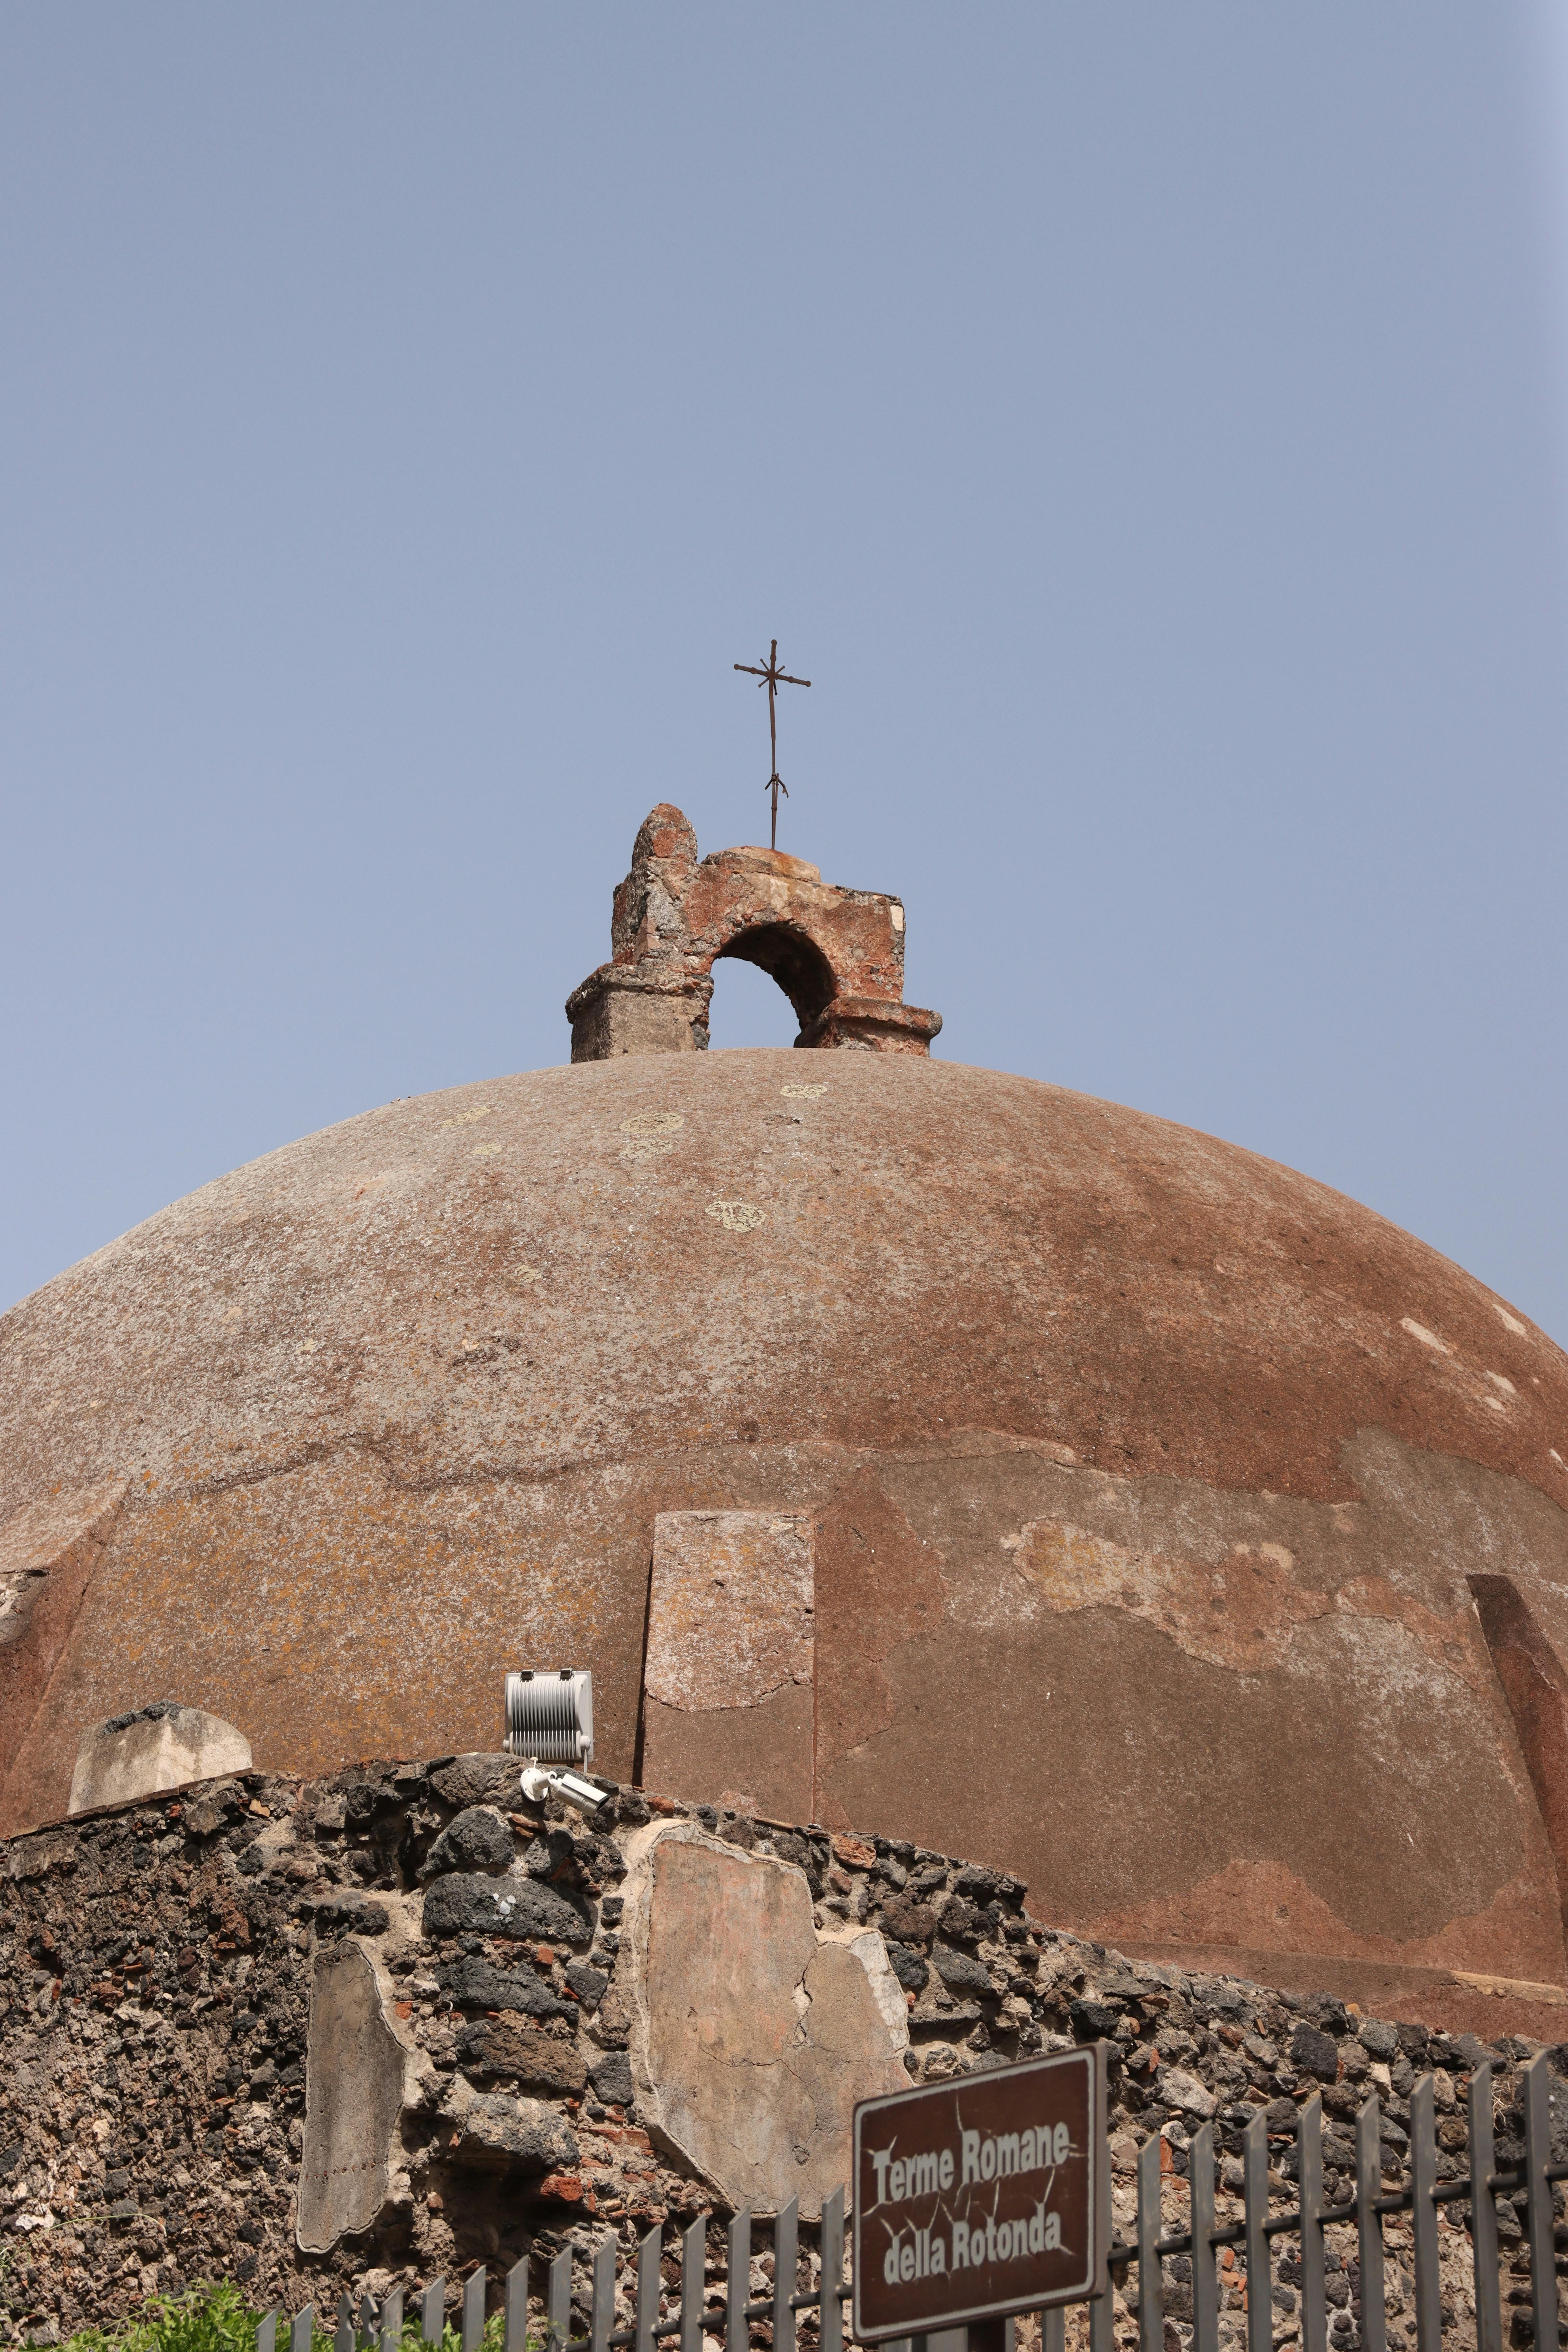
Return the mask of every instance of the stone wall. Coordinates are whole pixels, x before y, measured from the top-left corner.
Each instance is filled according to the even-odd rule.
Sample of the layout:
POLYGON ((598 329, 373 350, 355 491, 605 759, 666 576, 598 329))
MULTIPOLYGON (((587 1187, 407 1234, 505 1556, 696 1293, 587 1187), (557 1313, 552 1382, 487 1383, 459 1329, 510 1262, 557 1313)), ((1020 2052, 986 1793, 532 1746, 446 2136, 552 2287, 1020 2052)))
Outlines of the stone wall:
MULTIPOLYGON (((409 2284, 531 2257, 537 2275, 568 2236, 584 2246, 749 2200, 760 2214, 795 2194, 807 2216, 847 2169, 849 2113, 857 2097, 1104 2035, 1110 2042, 1117 2218, 1129 2215, 1134 2152, 1152 2129, 1165 2138, 1172 2217, 1182 2211, 1189 2133, 1213 2116, 1225 2141, 1224 2196, 1239 2188, 1240 2127, 1265 2105, 1283 2190, 1299 2103, 1322 2091, 1331 2183, 1349 2159, 1352 2115, 1371 2086, 1383 2093, 1396 2158, 1415 2071, 1436 2068, 1446 2169, 1462 2166, 1464 2084, 1484 2055, 1497 2064, 1500 2161, 1510 2160, 1517 2065, 1535 2043, 1484 2044, 1363 2018, 1342 2003, 1126 1959, 1034 1922, 1016 1879, 885 1839, 827 1833, 616 1791, 595 1824, 522 1802, 513 1759, 486 1755, 358 1767, 315 1783, 250 1772, 57 1825, 0 1847, 0 2340, 48 2341, 200 2278, 237 2277, 255 2302, 331 2305, 341 2285, 409 2284)), ((1342 2232, 1334 2283, 1336 2352, 1353 2343, 1353 2239, 1342 2232)), ((1464 2337, 1468 2238, 1444 2223, 1446 2292, 1464 2337)), ((1288 2259, 1277 2273, 1277 2339, 1294 2329, 1288 2259)), ((1391 2230, 1395 2298, 1409 2290, 1397 2225, 1391 2230)), ((1169 2306, 1179 2336, 1189 2287, 1174 2276, 1169 2306)))

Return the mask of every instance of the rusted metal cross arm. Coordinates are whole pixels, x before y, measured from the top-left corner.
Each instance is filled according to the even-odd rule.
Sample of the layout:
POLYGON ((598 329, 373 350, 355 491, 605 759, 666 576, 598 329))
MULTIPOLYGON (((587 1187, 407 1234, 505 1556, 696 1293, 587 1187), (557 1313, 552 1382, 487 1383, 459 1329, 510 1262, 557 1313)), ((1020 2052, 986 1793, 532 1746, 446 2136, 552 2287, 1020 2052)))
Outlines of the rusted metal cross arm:
POLYGON ((793 683, 809 688, 812 682, 807 679, 797 677, 786 673, 749 665, 734 664, 733 667, 737 670, 766 679, 771 678, 778 682, 793 683))

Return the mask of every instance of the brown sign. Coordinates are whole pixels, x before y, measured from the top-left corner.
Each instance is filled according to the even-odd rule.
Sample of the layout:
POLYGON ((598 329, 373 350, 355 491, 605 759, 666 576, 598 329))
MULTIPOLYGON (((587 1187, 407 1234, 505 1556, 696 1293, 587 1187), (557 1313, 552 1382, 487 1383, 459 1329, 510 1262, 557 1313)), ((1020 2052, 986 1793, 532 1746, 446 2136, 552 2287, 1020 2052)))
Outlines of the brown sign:
POLYGON ((860 2103, 854 2115, 854 2334, 865 2342, 921 2333, 1092 2296, 1103 2291, 1109 2229, 1103 2053, 1092 2046, 860 2103))

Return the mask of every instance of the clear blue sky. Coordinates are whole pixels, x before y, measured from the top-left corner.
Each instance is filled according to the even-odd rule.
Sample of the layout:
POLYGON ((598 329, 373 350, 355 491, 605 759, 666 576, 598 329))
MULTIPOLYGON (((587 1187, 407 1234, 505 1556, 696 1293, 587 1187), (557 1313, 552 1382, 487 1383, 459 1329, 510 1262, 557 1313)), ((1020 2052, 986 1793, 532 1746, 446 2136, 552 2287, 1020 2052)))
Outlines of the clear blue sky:
MULTIPOLYGON (((1543 8, 1486 5, 815 6, 87 5, 0 16, 0 772, 3 776, 0 1305, 221 1171, 378 1101, 566 1058, 563 997, 607 951, 610 893, 649 804, 678 801, 709 848, 766 837, 764 708, 732 668, 772 637, 815 685, 784 711, 782 845, 909 906, 909 995, 944 1013, 942 1055, 1033 1074, 1179 1118, 1297 1165, 1411 1227, 1568 1340, 1565 1100, 1568 366, 1564 66, 1543 8)), ((722 968, 715 1043, 788 1042, 788 1011, 762 975, 722 968)))

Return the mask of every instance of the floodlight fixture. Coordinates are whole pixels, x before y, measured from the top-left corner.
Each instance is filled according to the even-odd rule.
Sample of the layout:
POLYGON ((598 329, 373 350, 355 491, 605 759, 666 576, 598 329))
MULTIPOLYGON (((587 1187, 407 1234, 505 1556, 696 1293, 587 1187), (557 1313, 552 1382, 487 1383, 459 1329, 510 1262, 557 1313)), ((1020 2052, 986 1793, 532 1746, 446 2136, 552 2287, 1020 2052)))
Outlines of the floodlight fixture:
POLYGON ((506 1752, 542 1765, 572 1766, 591 1764, 593 1754, 592 1675, 590 1672, 564 1668, 553 1670, 523 1670, 506 1674, 504 1691, 506 1752))

